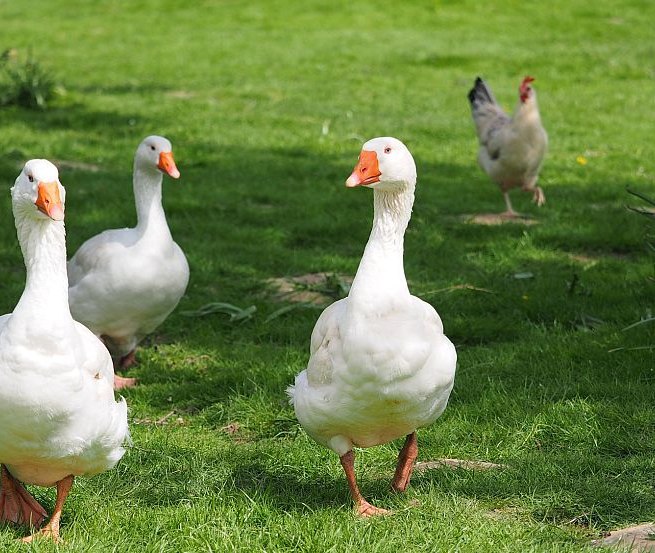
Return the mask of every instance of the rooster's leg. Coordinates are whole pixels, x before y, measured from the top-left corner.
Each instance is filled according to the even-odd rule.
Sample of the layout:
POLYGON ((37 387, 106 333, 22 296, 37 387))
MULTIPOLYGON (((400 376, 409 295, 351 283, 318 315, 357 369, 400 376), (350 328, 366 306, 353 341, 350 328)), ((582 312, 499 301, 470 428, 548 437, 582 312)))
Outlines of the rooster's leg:
POLYGON ((545 204, 545 196, 541 187, 536 185, 538 176, 533 176, 522 188, 523 191, 533 193, 533 202, 537 204, 540 207, 545 204))
POLYGON ((533 196, 533 200, 539 207, 545 204, 546 203, 545 196, 541 187, 537 186, 534 189, 533 196))
POLYGON ((515 218, 520 217, 518 213, 514 211, 509 197, 509 193, 505 191, 503 193, 506 205, 506 211, 500 214, 501 217, 506 218, 515 218))

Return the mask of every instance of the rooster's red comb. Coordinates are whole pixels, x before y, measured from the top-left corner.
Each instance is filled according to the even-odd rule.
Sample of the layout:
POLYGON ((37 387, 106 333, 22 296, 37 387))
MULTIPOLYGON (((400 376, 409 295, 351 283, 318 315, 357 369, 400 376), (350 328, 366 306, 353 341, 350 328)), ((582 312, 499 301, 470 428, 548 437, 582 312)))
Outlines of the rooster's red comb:
POLYGON ((522 89, 526 87, 531 83, 535 81, 535 78, 534 78, 530 76, 525 76, 521 84, 521 87, 522 89))

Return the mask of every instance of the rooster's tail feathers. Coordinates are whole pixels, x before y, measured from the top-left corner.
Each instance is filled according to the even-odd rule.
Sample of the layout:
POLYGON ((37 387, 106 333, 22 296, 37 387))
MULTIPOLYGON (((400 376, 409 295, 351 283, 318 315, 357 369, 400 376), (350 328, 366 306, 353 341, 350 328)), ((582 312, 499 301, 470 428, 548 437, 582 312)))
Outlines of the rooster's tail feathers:
POLYGON ((491 91, 480 77, 477 77, 475 81, 474 86, 468 93, 468 98, 473 109, 489 103, 496 104, 496 101, 491 91))

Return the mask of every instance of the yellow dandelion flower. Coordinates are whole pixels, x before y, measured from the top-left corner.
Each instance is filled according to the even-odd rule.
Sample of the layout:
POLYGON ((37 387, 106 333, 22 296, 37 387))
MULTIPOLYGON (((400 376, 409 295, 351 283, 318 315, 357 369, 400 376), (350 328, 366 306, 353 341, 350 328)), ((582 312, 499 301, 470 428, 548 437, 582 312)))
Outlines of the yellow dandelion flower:
POLYGON ((576 159, 576 160, 578 164, 583 166, 587 164, 588 162, 587 158, 586 158, 583 156, 578 156, 576 159))

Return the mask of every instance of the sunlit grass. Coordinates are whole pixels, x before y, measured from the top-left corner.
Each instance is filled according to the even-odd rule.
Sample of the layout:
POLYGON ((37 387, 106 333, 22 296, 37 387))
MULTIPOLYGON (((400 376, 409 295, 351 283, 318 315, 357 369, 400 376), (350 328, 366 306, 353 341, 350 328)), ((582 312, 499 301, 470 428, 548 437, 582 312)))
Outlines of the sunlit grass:
MULTIPOLYGON (((61 522, 66 551, 174 552, 199 551, 582 551, 606 530, 655 518, 655 426, 653 350, 635 349, 655 344, 655 324, 629 325, 652 316, 655 305, 653 257, 645 244, 649 220, 625 209, 635 203, 625 186, 653 195, 653 125, 650 103, 655 94, 652 38, 653 4, 639 1, 524 3, 347 1, 103 2, 22 0, 0 4, 3 49, 28 51, 56 74, 68 93, 41 112, 0 107, 0 178, 8 191, 26 158, 45 157, 58 161, 68 194, 66 216, 69 253, 99 230, 135 224, 130 175, 134 150, 143 137, 154 132, 171 138, 182 179, 164 182, 164 203, 173 235, 189 257, 192 281, 178 309, 139 352, 138 388, 127 391, 134 445, 114 472, 76 482, 61 522), (406 239, 406 271, 412 290, 436 306, 460 357, 451 403, 440 421, 419 433, 419 459, 454 458, 502 463, 506 469, 487 471, 436 469, 415 476, 406 496, 394 496, 389 489, 398 443, 358 453, 358 472, 365 497, 396 512, 384 520, 356 521, 336 456, 312 442, 298 426, 283 391, 307 362, 308 341, 318 310, 296 309, 281 313, 266 285, 268 278, 319 272, 353 275, 370 229, 372 194, 343 187, 364 139, 392 134, 409 144, 419 172, 416 204, 406 239), (477 74, 487 79, 501 103, 511 110, 523 75, 532 74, 551 147, 540 180, 549 203, 538 210, 527 195, 513 194, 514 207, 539 221, 538 225, 484 227, 465 223, 461 215, 503 210, 502 196, 475 164, 476 144, 466 94, 477 74), (214 301, 238 307, 203 316, 184 316, 214 301), (239 322, 229 316, 251 306, 257 309, 239 322)), ((11 311, 23 289, 24 275, 7 194, 0 194, 0 313, 11 311)), ((24 529, 0 528, 0 550, 25 551, 13 542, 24 529)), ((33 490, 52 509, 53 490, 33 490)), ((52 551, 55 546, 36 544, 33 551, 52 551)))

